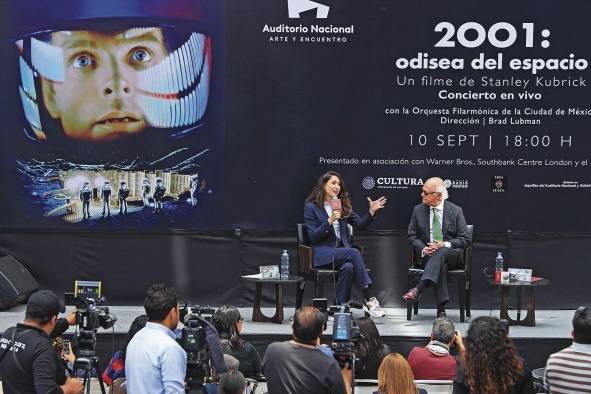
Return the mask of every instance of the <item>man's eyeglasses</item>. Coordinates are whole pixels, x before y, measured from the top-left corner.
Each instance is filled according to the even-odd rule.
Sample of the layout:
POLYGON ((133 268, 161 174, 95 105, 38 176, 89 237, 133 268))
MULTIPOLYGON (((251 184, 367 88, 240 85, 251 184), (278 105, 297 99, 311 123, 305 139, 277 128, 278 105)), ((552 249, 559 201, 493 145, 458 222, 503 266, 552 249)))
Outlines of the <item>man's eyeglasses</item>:
POLYGON ((421 192, 421 195, 426 195, 424 196, 435 194, 441 193, 439 192, 435 192, 437 191, 431 192, 425 192, 423 189, 421 192))

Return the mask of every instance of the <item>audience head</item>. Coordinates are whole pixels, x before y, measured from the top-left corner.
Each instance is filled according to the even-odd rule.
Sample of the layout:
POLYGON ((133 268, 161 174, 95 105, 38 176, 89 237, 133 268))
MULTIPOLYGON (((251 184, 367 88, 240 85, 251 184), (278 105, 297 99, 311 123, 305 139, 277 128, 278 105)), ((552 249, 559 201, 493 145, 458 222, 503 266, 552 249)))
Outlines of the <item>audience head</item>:
POLYGON ((391 353, 384 358, 378 370, 378 388, 382 394, 416 394, 417 390, 414 380, 414 376, 410 366, 403 356, 397 353, 391 353))
POLYGON ((579 307, 576 311, 572 322, 573 326, 573 330, 572 335, 575 342, 583 344, 591 344, 591 308, 585 306, 583 307, 579 307))
POLYGON ((383 346, 383 342, 380 336, 374 321, 367 317, 361 317, 354 320, 356 324, 359 327, 361 338, 357 343, 358 349, 358 354, 362 359, 367 357, 380 351, 383 346))
POLYGON ((239 364, 240 364, 239 360, 232 356, 228 354, 224 354, 223 356, 225 365, 228 372, 234 371, 238 371, 239 369, 239 364))
POLYGON ((242 373, 238 371, 228 371, 228 372, 221 374, 219 379, 218 386, 217 390, 218 394, 241 394, 245 391, 246 382, 242 373))
POLYGON ((316 308, 312 306, 303 306, 296 311, 292 327, 295 340, 302 343, 316 345, 317 340, 323 331, 324 319, 324 314, 316 308))
POLYGON ((436 341, 450 345, 454 341, 455 335, 455 326, 453 322, 447 318, 442 317, 434 320, 433 325, 431 336, 432 340, 436 341))
POLYGON ((228 305, 226 305, 216 310, 211 321, 218 332, 221 340, 229 342, 230 346, 234 348, 238 348, 242 346, 242 341, 240 337, 240 333, 243 319, 240 313, 236 307, 228 305))
POLYGON ((161 323, 171 329, 175 329, 177 327, 179 319, 179 308, 177 296, 175 290, 171 287, 160 284, 155 284, 148 289, 144 303, 145 310, 149 321, 161 323))
POLYGON ((58 314, 65 311, 65 308, 62 302, 53 291, 47 290, 40 290, 29 296, 25 314, 25 321, 35 324, 49 334, 52 330, 56 323, 58 314))
POLYGON ((522 377, 524 369, 522 360, 517 355, 516 348, 507 334, 506 328, 499 319, 485 316, 477 318, 471 323, 464 341, 465 347, 465 381, 471 392, 476 392, 484 394, 502 394, 510 392, 515 383, 522 377))
POLYGON ((149 318, 144 314, 141 315, 136 317, 133 321, 128 331, 127 335, 126 340, 122 346, 120 355, 123 360, 125 360, 125 355, 127 346, 138 331, 139 332, 142 328, 144 328, 149 318))
POLYGON ((64 346, 65 347, 63 339, 60 337, 55 337, 57 338, 52 338, 50 343, 52 347, 55 351, 59 358, 63 357, 64 346))

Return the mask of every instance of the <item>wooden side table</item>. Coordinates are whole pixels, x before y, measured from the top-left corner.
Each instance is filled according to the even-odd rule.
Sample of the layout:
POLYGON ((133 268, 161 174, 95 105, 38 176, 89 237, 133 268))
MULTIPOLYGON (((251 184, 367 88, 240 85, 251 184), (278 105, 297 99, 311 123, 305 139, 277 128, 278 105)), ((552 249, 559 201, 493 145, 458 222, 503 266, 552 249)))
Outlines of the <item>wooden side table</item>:
POLYGON ((284 280, 278 279, 264 279, 254 278, 246 276, 241 276, 244 280, 255 283, 255 293, 252 320, 254 322, 270 322, 280 324, 282 323, 284 318, 283 309, 283 286, 287 284, 298 284, 304 281, 304 278, 300 276, 289 276, 289 278, 284 280), (275 313, 272 317, 268 317, 263 314, 261 310, 262 292, 262 288, 264 284, 274 284, 276 293, 275 300, 275 306, 276 308, 275 313))
POLYGON ((491 278, 486 279, 487 284, 501 288, 500 318, 508 321, 510 325, 535 326, 535 313, 534 292, 534 288, 546 286, 550 284, 550 280, 545 278, 540 278, 533 282, 512 281, 507 284, 502 284, 491 278), (508 309, 509 291, 511 288, 515 288, 517 293, 517 319, 513 319, 509 316, 508 309), (521 290, 525 288, 527 296, 527 315, 521 320, 521 290))

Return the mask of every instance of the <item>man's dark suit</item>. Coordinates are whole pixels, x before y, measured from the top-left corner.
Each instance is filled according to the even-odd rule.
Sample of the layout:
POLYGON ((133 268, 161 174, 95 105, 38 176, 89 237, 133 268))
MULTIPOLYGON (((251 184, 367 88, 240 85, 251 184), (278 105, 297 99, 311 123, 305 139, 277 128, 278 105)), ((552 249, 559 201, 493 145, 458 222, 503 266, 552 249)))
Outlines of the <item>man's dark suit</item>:
POLYGON ((451 243, 451 248, 443 247, 439 249, 431 256, 426 255, 421 258, 422 251, 430 241, 430 211, 432 207, 422 203, 414 207, 408 230, 408 239, 416 254, 421 260, 421 264, 424 270, 421 280, 429 280, 435 283, 437 304, 446 303, 449 299, 447 287, 447 269, 455 269, 463 266, 463 251, 470 243, 466 221, 463 214, 462 208, 446 200, 443 206, 443 216, 442 227, 443 241, 451 243))

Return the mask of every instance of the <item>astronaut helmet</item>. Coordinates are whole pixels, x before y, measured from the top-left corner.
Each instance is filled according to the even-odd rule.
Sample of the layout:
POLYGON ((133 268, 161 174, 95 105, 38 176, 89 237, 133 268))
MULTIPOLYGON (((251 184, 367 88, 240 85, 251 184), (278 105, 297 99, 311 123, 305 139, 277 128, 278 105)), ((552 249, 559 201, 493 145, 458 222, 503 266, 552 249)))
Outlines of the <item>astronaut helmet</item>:
POLYGON ((22 109, 21 126, 15 129, 24 136, 18 142, 26 145, 21 154, 34 158, 38 156, 96 164, 123 161, 139 150, 136 142, 142 146, 139 164, 146 166, 182 143, 177 141, 184 137, 194 136, 208 124, 208 114, 212 112, 214 90, 221 75, 214 71, 214 45, 223 28, 221 8, 216 0, 55 0, 19 0, 7 2, 6 28, 15 49, 14 73, 19 87, 11 100, 22 109))

